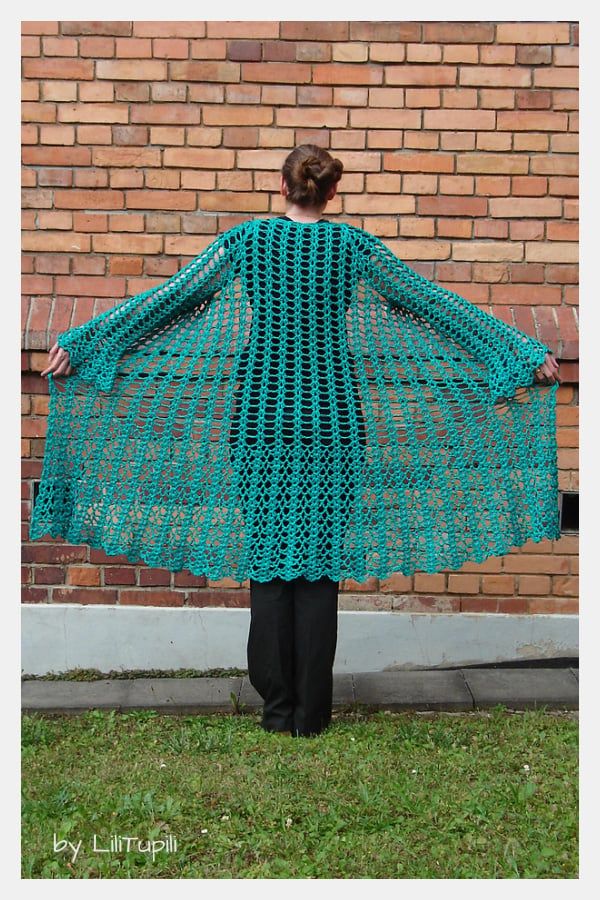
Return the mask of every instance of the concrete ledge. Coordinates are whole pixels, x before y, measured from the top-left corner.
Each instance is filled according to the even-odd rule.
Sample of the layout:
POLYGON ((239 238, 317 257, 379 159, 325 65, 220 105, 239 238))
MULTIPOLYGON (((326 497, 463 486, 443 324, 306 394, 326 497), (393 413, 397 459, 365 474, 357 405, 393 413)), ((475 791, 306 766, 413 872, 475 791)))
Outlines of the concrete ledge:
MULTIPOLYGON (((75 668, 96 669, 101 672, 134 670, 221 669, 246 668, 250 609, 197 608, 121 607, 99 604, 23 604, 22 609, 22 672, 35 675, 65 672, 75 668)), ((340 611, 334 673, 339 674, 459 667, 552 658, 572 659, 578 656, 578 615, 554 614, 427 613, 340 611)))
POLYGON ((354 681, 356 702, 392 710, 407 709, 434 709, 456 710, 473 708, 473 700, 460 670, 438 671, 388 672, 355 674, 354 681))
POLYGON ((486 708, 501 702, 509 708, 520 709, 535 708, 546 703, 553 708, 578 709, 578 680, 571 669, 537 668, 535 669, 473 670, 464 670, 464 677, 467 685, 473 696, 473 701, 477 708, 486 708))
POLYGON ((36 711, 48 713, 78 713, 93 709, 127 709, 131 681, 124 680, 104 680, 92 682, 52 681, 22 681, 21 694, 23 712, 36 711))
POLYGON ((179 714, 224 711, 232 711, 233 707, 231 693, 239 698, 242 677, 222 678, 198 677, 200 678, 171 678, 133 679, 129 680, 130 689, 127 699, 128 709, 159 709, 162 713, 173 712, 179 714))
MULTIPOLYGON (((334 675, 333 705, 339 707, 355 704, 390 710, 464 710, 483 709, 501 703, 511 709, 527 709, 545 705, 551 709, 578 709, 578 680, 572 669, 527 669, 432 670, 334 675)), ((22 684, 22 711, 29 713, 77 714, 92 708, 117 710, 152 709, 163 713, 182 714, 233 712, 232 691, 242 711, 254 711, 262 707, 262 700, 245 676, 232 678, 182 678, 111 680, 92 682, 26 680, 22 684)))

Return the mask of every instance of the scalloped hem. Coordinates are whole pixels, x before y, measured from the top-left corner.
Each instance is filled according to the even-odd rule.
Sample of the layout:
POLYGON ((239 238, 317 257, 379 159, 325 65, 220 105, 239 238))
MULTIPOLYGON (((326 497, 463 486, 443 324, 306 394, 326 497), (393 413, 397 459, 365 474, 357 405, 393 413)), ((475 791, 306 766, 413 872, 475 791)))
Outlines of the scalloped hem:
POLYGON ((186 571, 195 576, 216 580, 227 577, 242 583, 249 579, 264 581, 277 577, 290 580, 301 576, 313 581, 325 576, 333 580, 351 579, 360 584, 370 577, 382 579, 398 574, 409 577, 416 573, 435 574, 446 570, 452 572, 459 570, 466 562, 481 563, 492 557, 501 557, 531 541, 538 543, 545 539, 558 540, 561 536, 558 520, 541 532, 514 534, 514 542, 505 542, 494 546, 484 553, 455 555, 421 567, 402 568, 401 554, 388 558, 385 564, 376 567, 336 568, 324 566, 315 570, 305 566, 288 569, 281 567, 265 571, 259 567, 250 565, 240 568, 225 565, 200 569, 198 565, 183 564, 176 568, 171 567, 164 559, 144 550, 135 555, 127 547, 114 547, 102 541, 90 542, 76 533, 62 530, 60 526, 54 526, 44 531, 37 528, 30 535, 30 540, 40 540, 43 536, 58 537, 73 545, 85 545, 104 552, 108 555, 125 557, 129 564, 162 568, 172 572, 186 571))

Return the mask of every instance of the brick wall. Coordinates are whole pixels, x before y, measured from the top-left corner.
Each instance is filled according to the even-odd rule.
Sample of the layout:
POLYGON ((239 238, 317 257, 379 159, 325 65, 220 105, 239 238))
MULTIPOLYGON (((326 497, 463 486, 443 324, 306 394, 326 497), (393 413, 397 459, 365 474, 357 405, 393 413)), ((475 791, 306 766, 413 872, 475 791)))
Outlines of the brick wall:
MULTIPOLYGON (((249 582, 217 581, 132 564, 89 547, 67 545, 62 540, 27 541, 34 483, 41 471, 48 406, 47 381, 39 377, 56 334, 169 277, 201 251, 221 231, 245 219, 285 212, 278 179, 284 157, 296 144, 309 141, 325 146, 345 163, 340 190, 326 212, 379 235, 410 266, 550 345, 561 364, 562 384, 558 391, 559 488, 578 492, 578 320, 577 316, 578 124, 578 24, 566 22, 484 23, 386 22, 37 22, 22 22, 23 264, 22 321, 23 601, 193 606, 249 606, 249 582)), ((440 611, 573 612, 577 610, 578 537, 567 532, 557 541, 532 542, 504 557, 440 573, 343 582, 339 607, 440 611)))

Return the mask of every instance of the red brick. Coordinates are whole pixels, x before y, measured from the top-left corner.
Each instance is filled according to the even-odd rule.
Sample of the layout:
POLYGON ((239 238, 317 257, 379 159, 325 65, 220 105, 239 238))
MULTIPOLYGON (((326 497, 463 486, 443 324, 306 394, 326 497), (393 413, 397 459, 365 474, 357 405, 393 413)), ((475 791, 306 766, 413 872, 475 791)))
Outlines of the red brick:
POLYGON ((544 231, 545 225, 544 220, 534 220, 536 219, 522 220, 517 219, 510 221, 510 236, 511 240, 542 240, 544 237, 544 231))
POLYGON ((565 113, 535 111, 517 111, 511 112, 505 111, 501 111, 497 113, 498 119, 497 126, 499 130, 507 130, 511 131, 524 130, 555 131, 566 131, 568 128, 568 119, 565 113))
POLYGON ((528 599, 519 597, 498 597, 498 612, 506 614, 525 614, 530 612, 528 599))
MULTIPOLYGON (((355 109, 350 111, 350 127, 367 129, 384 128, 393 128, 397 129, 418 128, 421 114, 417 110, 407 109, 392 110, 388 109, 355 109)), ((278 124, 287 124, 287 117, 278 116, 278 124)), ((330 117, 321 113, 320 120, 327 124, 330 117)))
POLYGON ((27 78, 50 79, 59 79, 90 80, 94 78, 94 63, 90 60, 51 58, 24 58, 22 62, 22 75, 27 78))
POLYGON ((105 585, 135 585, 136 574, 134 567, 112 566, 105 566, 103 576, 105 585))
POLYGON ((169 586, 171 579, 171 575, 170 571, 166 569, 148 568, 142 568, 140 571, 140 586, 147 586, 151 585, 158 586, 169 586))
POLYGON ((459 82, 461 86, 500 87, 527 87, 531 85, 531 70, 525 67, 509 66, 467 66, 460 69, 459 82))
POLYGON ((100 586, 100 569, 96 566, 74 566, 70 565, 67 570, 67 584, 79 586, 100 586))
POLYGON ((536 196, 540 197, 546 195, 548 184, 547 179, 543 177, 523 176, 514 176, 512 179, 512 193, 516 196, 524 196, 531 197, 536 196))
MULTIPOLYGON (((360 64, 342 64, 328 63, 322 65, 318 64, 313 67, 312 79, 314 84, 375 85, 383 85, 384 77, 384 70, 383 66, 371 64, 367 66, 360 64)), ((244 65, 244 76, 252 79, 274 81, 273 77, 266 77, 266 69, 272 67, 276 69, 281 68, 283 72, 283 81, 289 81, 290 67, 293 71, 294 66, 271 64, 267 66, 257 63, 244 65)), ((310 80, 303 77, 298 77, 300 81, 310 80)), ((387 80, 389 84, 399 83, 392 80, 387 80)), ((300 69, 300 64, 296 67, 300 69)))
POLYGON ((552 56, 552 48, 549 46, 531 46, 521 45, 516 47, 516 62, 521 65, 532 65, 536 66, 550 64, 552 56))
POLYGON ((545 597, 547 598, 531 598, 529 601, 529 609, 532 614, 577 614, 579 610, 578 600, 573 598, 545 597))
MULTIPOLYGON (((527 304, 531 302, 531 298, 532 292, 529 284, 520 285, 516 284, 509 285, 494 285, 492 288, 492 299, 494 303, 513 304, 527 304)), ((559 305, 561 301, 561 294, 560 289, 550 286, 544 286, 538 285, 535 290, 535 301, 538 305, 538 320, 543 311, 541 304, 547 304, 551 306, 559 305)))
POLYGON ((63 34, 74 35, 104 35, 125 36, 131 34, 131 24, 127 21, 114 21, 103 20, 99 21, 77 21, 73 22, 65 21, 61 22, 61 30, 63 34))
POLYGON ((40 35, 45 34, 58 34, 59 29, 58 22, 54 21, 21 21, 21 34, 25 35, 30 34, 40 35))
POLYGON ((417 174, 405 174, 402 179, 403 189, 403 193, 420 194, 433 194, 437 193, 438 188, 436 175, 417 174))
MULTIPOLYGON (((164 165, 169 166, 216 169, 233 168, 234 162, 234 152, 228 149, 200 148, 166 148, 164 152, 164 165)), ((239 156, 243 156, 245 151, 240 151, 239 156)))
MULTIPOLYGON (((232 77, 225 79, 221 77, 213 79, 217 81, 231 81, 238 80, 249 81, 270 82, 276 84, 308 84, 312 79, 313 84, 382 84, 382 79, 376 75, 371 76, 363 75, 363 80, 354 80, 359 78, 358 74, 346 81, 339 72, 337 79, 332 71, 331 78, 326 78, 322 68, 330 68, 329 66, 321 67, 316 64, 315 71, 321 68, 321 78, 317 77, 317 71, 311 79, 311 66, 301 63, 273 63, 242 63, 242 73, 236 80, 232 77)), ((331 66, 332 69, 341 69, 345 66, 331 66)), ((352 68, 366 68, 360 65, 352 68)))
POLYGON ((39 36, 23 36, 21 39, 21 57, 38 57, 41 53, 41 45, 39 36))
POLYGON ((435 172, 452 173, 454 169, 454 158, 452 154, 434 153, 425 153, 421 154, 403 153, 388 153, 384 154, 383 164, 385 171, 420 172, 435 172))
POLYGON ((408 62, 438 63, 442 61, 442 47, 438 44, 431 44, 409 43, 406 46, 406 61, 408 62))
POLYGON ((131 167, 136 168, 140 166, 149 167, 157 167, 161 166, 160 153, 157 149, 140 149, 139 147, 116 146, 112 147, 95 147, 93 150, 93 164, 96 166, 108 166, 131 167))
POLYGON ((555 66, 570 66, 577 67, 579 63, 579 48, 576 46, 555 46, 553 49, 553 61, 555 66))
POLYGON ((386 84, 395 85, 413 85, 417 86, 438 85, 455 86, 456 82, 457 70, 456 66, 450 66, 444 65, 440 66, 430 65, 425 66, 406 64, 397 67, 393 66, 385 67, 385 76, 386 84))
POLYGON ((143 209, 191 210, 196 209, 196 192, 180 191, 175 192, 170 190, 163 191, 159 190, 154 191, 145 190, 139 191, 128 191, 126 194, 126 204, 128 208, 143 209))
POLYGON ((558 263, 578 263, 579 257, 577 245, 570 242, 556 242, 544 244, 537 244, 531 243, 526 245, 526 256, 527 260, 535 262, 558 263))
POLYGON ((428 129, 451 130, 494 130, 496 122, 496 113, 491 110, 463 110, 455 109, 451 110, 444 109, 440 110, 427 110, 423 113, 424 121, 424 128, 428 129))
POLYGON ((279 36, 284 40, 329 41, 344 41, 349 39, 349 22, 343 21, 283 21, 279 24, 279 36))
POLYGON ((572 196, 577 197, 579 196, 579 182, 577 178, 559 177, 551 177, 549 180, 549 194, 564 197, 572 196))
POLYGON ((488 108, 495 109, 514 109, 516 100, 515 90, 512 88, 501 89, 493 88, 483 88, 479 90, 480 105, 482 109, 488 108))
POLYGON ((105 588, 63 588, 54 588, 52 592, 52 603, 74 603, 86 605, 91 605, 102 604, 113 605, 117 603, 118 596, 116 590, 108 590, 105 588))
POLYGON ((331 58, 331 48, 323 45, 309 43, 301 45, 276 40, 260 42, 256 41, 232 41, 227 44, 227 57, 233 60, 246 61, 271 61, 280 62, 309 61, 320 62, 331 58))
POLYGON ((443 107, 446 109, 476 109, 478 105, 478 93, 476 89, 446 88, 442 90, 443 107))
POLYGON ((496 27, 496 39, 498 43, 521 44, 550 44, 569 43, 570 37, 568 23, 547 22, 539 23, 521 23, 499 23, 496 27))
POLYGON ((64 584, 65 572, 65 566, 36 566, 32 568, 34 584, 42 584, 51 585, 64 584))
POLYGON ((167 79, 167 62, 159 60, 136 59, 126 60, 97 59, 96 64, 96 75, 98 79, 146 81, 158 81, 167 79))
POLYGON ((438 236, 442 238, 454 238, 467 239, 473 236, 473 224, 470 220, 452 219, 439 219, 437 228, 438 236))
POLYGON ((104 190, 97 190, 91 191, 70 189, 72 190, 62 191, 58 190, 54 192, 54 206, 58 209, 96 209, 100 208, 107 209, 119 209, 124 207, 124 195, 122 191, 104 190))
POLYGON ((533 156, 531 160, 531 172, 535 174, 564 175, 578 175, 578 160, 576 156, 572 154, 563 154, 553 153, 548 156, 533 156))
POLYGON ((389 41, 398 42, 421 41, 422 28, 421 23, 397 21, 367 21, 363 22, 357 21, 351 21, 348 39, 359 41, 371 41, 376 42, 389 41))
POLYGON ((480 22, 473 23, 453 22, 430 23, 426 22, 423 26, 423 41, 428 42, 432 41, 443 43, 471 43, 478 44, 491 43, 494 39, 494 23, 480 22))
POLYGON ((155 58, 174 59, 187 59, 189 52, 189 41, 179 38, 158 38, 153 41, 153 55, 155 58))
POLYGON ((439 197, 420 197, 418 203, 418 208, 419 214, 443 216, 453 216, 457 215, 470 216, 482 216, 487 214, 487 206, 488 202, 485 198, 473 197, 437 196, 439 197))
MULTIPOLYGON (((141 37, 171 38, 176 37, 202 38, 206 37, 207 31, 206 23, 202 21, 164 21, 160 20, 154 21, 141 21, 134 21, 126 33, 141 37)), ((233 23, 217 23, 225 28, 233 23)))
POLYGON ((405 94, 405 105, 408 107, 420 108, 429 107, 439 107, 441 104, 441 99, 440 90, 435 88, 415 89, 407 88, 405 94))
POLYGON ((479 613, 483 612, 490 613, 495 613, 499 611, 499 599, 494 597, 460 597, 460 612, 472 612, 479 613))
POLYGON ((78 43, 74 38, 66 37, 55 37, 49 36, 42 39, 43 56, 50 57, 54 56, 63 57, 74 57, 78 55, 78 43))
POLYGON ((546 233, 549 241, 563 241, 568 240, 577 241, 579 238, 579 227, 578 223, 572 222, 548 222, 546 233))
POLYGON ((514 65, 516 61, 516 48, 513 46, 492 44, 480 47, 480 56, 479 63, 487 65, 514 65))
POLYGON ((120 591, 119 605, 135 605, 150 606, 173 607, 183 607, 185 596, 183 592, 168 590, 132 590, 124 589, 120 591))
POLYGON ((489 199, 489 210, 491 216, 524 218, 525 217, 536 217, 540 218, 557 217, 562 216, 562 205, 559 198, 545 197, 529 197, 525 198, 512 197, 508 198, 489 199))
POLYGON ((457 173, 490 173, 507 175, 512 174, 527 174, 529 163, 528 159, 521 156, 514 156, 498 154, 476 153, 478 154, 462 154, 457 157, 457 173))
POLYGON ((516 106, 520 109, 550 109, 552 106, 552 95, 550 91, 536 90, 518 90, 516 93, 516 106))
POLYGON ((508 223, 500 220, 478 219, 473 222, 473 237, 478 238, 489 238, 497 240, 508 238, 508 223))
POLYGON ((562 595, 573 596, 577 597, 579 593, 578 577, 569 574, 568 576, 553 577, 552 592, 560 596, 562 595))
MULTIPOLYGON (((479 55, 480 49, 476 46, 447 44, 443 46, 443 59, 444 63, 477 63, 479 60, 479 55)), ((481 52, 486 48, 482 47, 481 52)))
POLYGON ((475 180, 472 176, 450 175, 441 175, 439 178, 439 190, 440 194, 449 194, 472 195, 474 192, 474 186, 475 180))
POLYGON ((49 590, 45 588, 26 586, 21 588, 21 603, 44 603, 48 602, 49 594, 49 590))
POLYGON ((378 42, 371 45, 369 49, 369 58, 371 62, 382 62, 401 63, 405 61, 406 55, 406 49, 404 44, 398 43, 390 43, 378 42))
POLYGON ((496 196, 506 196, 510 194, 511 190, 511 180, 509 176, 477 176, 475 184, 475 194, 479 195, 496 196))
POLYGON ((216 590, 207 588, 202 590, 189 592, 186 606, 195 607, 215 607, 238 608, 248 608, 250 605, 250 594, 249 590, 240 588, 229 590, 216 590))
POLYGON ((80 37, 79 42, 79 53, 81 57, 106 58, 115 57, 115 40, 113 36, 108 37, 99 35, 99 36, 80 37))
POLYGON ((59 147, 40 146, 40 147, 24 147, 21 154, 23 164, 27 165, 44 166, 55 166, 59 165, 70 166, 85 166, 90 164, 91 160, 91 151, 89 148, 79 147, 65 148, 59 147))

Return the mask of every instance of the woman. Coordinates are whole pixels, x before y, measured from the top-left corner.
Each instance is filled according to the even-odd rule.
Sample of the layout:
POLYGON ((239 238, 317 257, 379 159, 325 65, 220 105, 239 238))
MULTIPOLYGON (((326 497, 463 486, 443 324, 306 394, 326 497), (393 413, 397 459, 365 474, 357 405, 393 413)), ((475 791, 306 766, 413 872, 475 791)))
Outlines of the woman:
POLYGON ((201 255, 167 282, 62 335, 50 351, 51 408, 43 475, 32 524, 33 538, 49 531, 176 571, 184 567, 212 578, 250 576, 251 620, 248 647, 249 679, 264 699, 262 728, 302 736, 320 733, 331 721, 333 663, 336 649, 339 579, 429 571, 501 554, 530 538, 558 537, 554 394, 558 385, 557 364, 544 345, 415 273, 366 230, 322 218, 342 175, 342 163, 314 144, 295 147, 282 166, 280 189, 287 202, 285 215, 243 222, 218 237, 201 255), (52 376, 73 374, 78 377, 55 383, 52 376))

